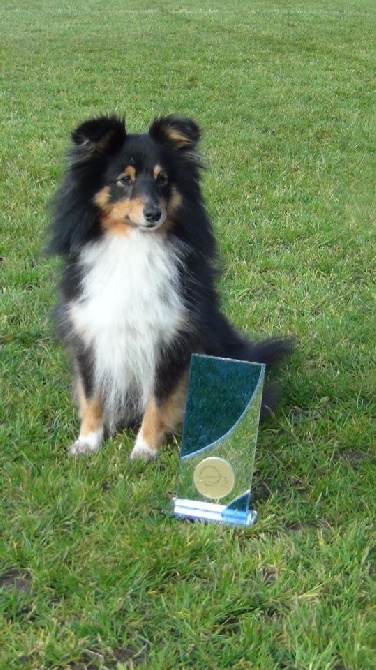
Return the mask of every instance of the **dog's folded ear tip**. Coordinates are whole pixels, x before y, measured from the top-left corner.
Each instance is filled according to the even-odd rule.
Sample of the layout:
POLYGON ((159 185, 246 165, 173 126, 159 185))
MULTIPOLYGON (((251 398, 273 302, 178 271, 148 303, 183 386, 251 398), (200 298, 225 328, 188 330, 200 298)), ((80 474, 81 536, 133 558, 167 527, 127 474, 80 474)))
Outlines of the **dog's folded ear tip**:
POLYGON ((192 118, 179 116, 171 114, 159 118, 155 118, 149 130, 149 135, 156 141, 173 145, 176 149, 191 149, 195 147, 200 139, 201 133, 199 126, 192 118))
POLYGON ((124 118, 120 118, 115 116, 102 116, 87 120, 80 124, 71 134, 71 138, 74 144, 82 147, 90 145, 95 145, 101 148, 106 148, 116 142, 124 141, 126 134, 124 118))

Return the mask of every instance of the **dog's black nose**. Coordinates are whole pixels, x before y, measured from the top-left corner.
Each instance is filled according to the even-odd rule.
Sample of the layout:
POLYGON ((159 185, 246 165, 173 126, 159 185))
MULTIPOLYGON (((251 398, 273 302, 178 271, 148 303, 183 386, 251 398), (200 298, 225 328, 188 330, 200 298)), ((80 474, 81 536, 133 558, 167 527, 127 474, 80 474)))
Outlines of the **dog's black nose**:
POLYGON ((159 221, 162 215, 162 212, 160 208, 156 205, 152 204, 149 204, 144 206, 144 216, 147 222, 150 223, 154 223, 159 221))

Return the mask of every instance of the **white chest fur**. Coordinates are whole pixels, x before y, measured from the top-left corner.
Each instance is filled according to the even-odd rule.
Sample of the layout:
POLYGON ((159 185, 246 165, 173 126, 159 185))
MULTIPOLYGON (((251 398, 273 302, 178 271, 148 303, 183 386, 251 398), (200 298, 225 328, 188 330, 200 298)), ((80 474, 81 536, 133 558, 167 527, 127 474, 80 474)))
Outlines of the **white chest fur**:
POLYGON ((74 329, 94 353, 95 365, 95 386, 104 398, 106 423, 112 428, 120 414, 124 413, 125 405, 131 398, 133 404, 137 404, 137 410, 142 412, 153 386, 161 346, 172 341, 182 322, 184 309, 179 295, 178 256, 164 238, 151 233, 132 231, 127 237, 108 236, 90 245, 82 252, 81 261, 84 271, 81 298, 71 305, 70 313, 74 329))

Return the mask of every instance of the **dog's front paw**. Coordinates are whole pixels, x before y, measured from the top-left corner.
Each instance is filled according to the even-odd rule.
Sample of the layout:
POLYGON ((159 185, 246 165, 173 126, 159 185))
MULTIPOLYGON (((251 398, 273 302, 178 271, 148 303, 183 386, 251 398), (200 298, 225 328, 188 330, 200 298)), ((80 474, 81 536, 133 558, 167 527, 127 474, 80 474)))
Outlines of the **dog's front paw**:
POLYGON ((94 432, 90 433, 85 436, 80 435, 76 441, 68 449, 69 455, 74 457, 79 456, 92 454, 96 452, 100 447, 102 441, 103 435, 103 430, 99 430, 94 432))
POLYGON ((131 460, 141 460, 147 462, 156 458, 158 454, 157 450, 151 448, 144 439, 140 433, 139 433, 136 439, 136 441, 130 456, 131 460))

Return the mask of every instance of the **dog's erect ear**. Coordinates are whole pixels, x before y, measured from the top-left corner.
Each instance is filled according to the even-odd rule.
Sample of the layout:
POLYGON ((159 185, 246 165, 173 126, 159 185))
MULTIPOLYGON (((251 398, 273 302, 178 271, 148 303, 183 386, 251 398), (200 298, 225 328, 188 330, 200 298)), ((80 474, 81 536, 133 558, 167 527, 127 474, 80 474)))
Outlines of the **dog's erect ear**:
POLYGON ((181 118, 173 115, 170 115, 155 119, 149 130, 149 134, 151 138, 158 142, 172 145, 175 149, 182 150, 191 150, 195 148, 200 138, 200 130, 198 125, 191 118, 181 118))
POLYGON ((71 136, 74 144, 85 149, 87 148, 89 152, 95 151, 104 152, 104 153, 113 151, 124 142, 126 135, 125 124, 124 120, 114 117, 103 116, 98 118, 92 119, 85 122, 73 131, 71 136))

